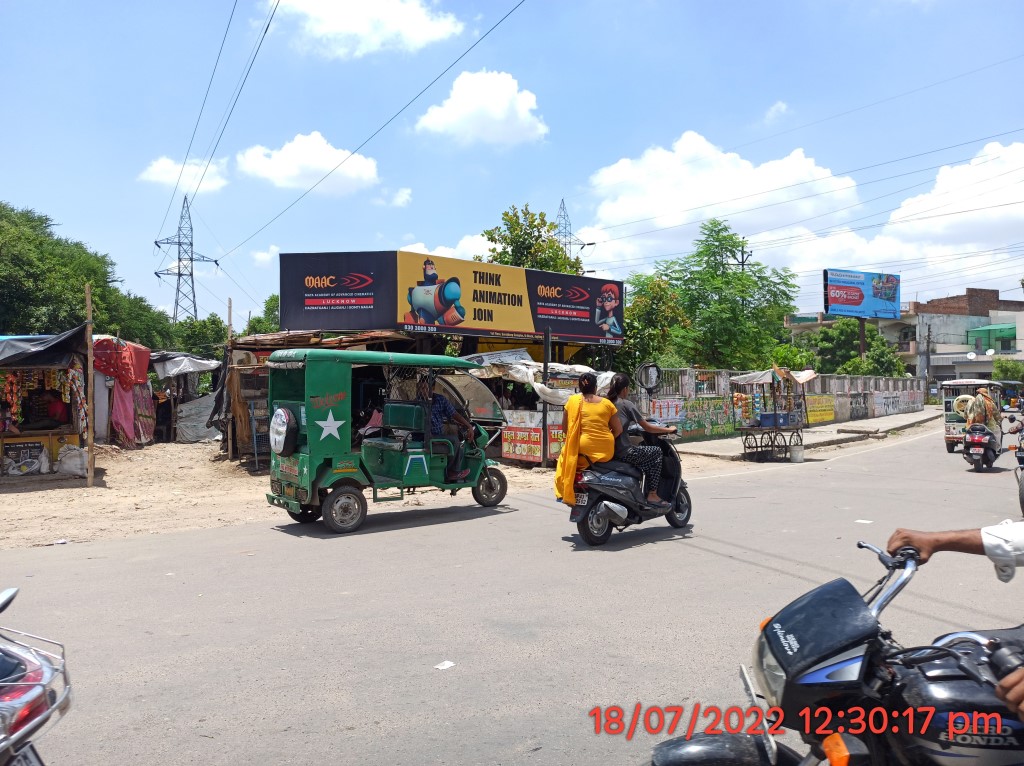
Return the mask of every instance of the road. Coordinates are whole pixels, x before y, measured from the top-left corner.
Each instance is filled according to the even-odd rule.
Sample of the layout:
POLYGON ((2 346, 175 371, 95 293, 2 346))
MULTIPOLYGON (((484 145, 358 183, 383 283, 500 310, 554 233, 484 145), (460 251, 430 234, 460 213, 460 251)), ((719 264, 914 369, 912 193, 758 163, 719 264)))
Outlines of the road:
MULTIPOLYGON (((660 736, 595 736, 589 712, 594 706, 745 704, 736 669, 748 660, 759 622, 811 587, 840 576, 865 589, 882 571, 873 557, 854 546, 859 538, 883 544, 894 527, 965 528, 1019 516, 1011 454, 1002 457, 994 472, 975 475, 957 455, 946 455, 938 427, 932 425, 893 439, 829 453, 803 463, 752 468, 723 462, 721 474, 692 480, 693 527, 676 531, 660 520, 616 535, 604 549, 586 549, 564 511, 546 494, 519 494, 490 511, 458 496, 451 511, 372 509, 363 531, 349 536, 326 535, 318 524, 266 523, 122 540, 1 552, 3 583, 23 588, 3 622, 66 642, 76 694, 73 710, 38 746, 47 764, 225 764, 604 764, 641 763, 660 736)), ((1023 578, 1001 585, 986 558, 942 554, 923 569, 882 620, 908 646, 952 629, 1001 627, 1018 623, 1023 578)))

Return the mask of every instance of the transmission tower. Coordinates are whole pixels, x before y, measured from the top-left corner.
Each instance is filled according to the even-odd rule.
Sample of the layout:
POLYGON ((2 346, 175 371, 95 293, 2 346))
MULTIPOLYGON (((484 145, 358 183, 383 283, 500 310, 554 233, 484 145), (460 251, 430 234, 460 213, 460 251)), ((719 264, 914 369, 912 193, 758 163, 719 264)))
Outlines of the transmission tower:
POLYGON ((576 248, 582 249, 586 244, 572 233, 571 225, 567 211, 565 206, 564 199, 562 199, 557 216, 557 228, 555 236, 567 257, 571 258, 574 256, 573 249, 576 248))
POLYGON ((180 314, 182 319, 189 317, 198 320, 195 296, 193 262, 210 262, 219 265, 218 261, 195 253, 193 247, 193 230, 187 196, 184 196, 183 204, 176 237, 167 237, 154 243, 158 248, 164 245, 177 245, 177 262, 171 267, 154 273, 158 276, 175 276, 177 280, 175 303, 172 323, 178 323, 180 314))

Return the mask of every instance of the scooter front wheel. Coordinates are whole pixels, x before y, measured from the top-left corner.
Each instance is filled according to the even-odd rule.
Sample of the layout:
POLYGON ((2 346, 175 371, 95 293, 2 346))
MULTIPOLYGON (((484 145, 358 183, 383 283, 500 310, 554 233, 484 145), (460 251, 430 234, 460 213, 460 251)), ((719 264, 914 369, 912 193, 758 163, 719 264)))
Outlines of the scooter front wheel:
POLYGON ((690 497, 686 488, 681 486, 671 509, 666 514, 666 519, 670 525, 676 528, 683 528, 688 525, 692 512, 692 507, 690 497))
POLYGON ((577 523, 579 533, 586 543, 591 546, 599 546, 605 544, 612 534, 612 526, 608 518, 599 513, 600 503, 596 503, 577 523))

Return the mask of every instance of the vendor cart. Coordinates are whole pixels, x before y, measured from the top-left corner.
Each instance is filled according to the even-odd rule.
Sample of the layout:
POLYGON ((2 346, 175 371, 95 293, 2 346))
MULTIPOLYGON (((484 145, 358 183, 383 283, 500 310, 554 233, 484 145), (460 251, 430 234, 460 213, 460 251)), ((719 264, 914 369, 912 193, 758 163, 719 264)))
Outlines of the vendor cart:
POLYGON ((795 373, 773 365, 773 369, 730 377, 733 388, 733 404, 737 419, 743 423, 735 428, 742 439, 744 459, 760 461, 790 459, 793 447, 803 447, 804 404, 803 384, 817 376, 815 372, 810 370, 795 373))

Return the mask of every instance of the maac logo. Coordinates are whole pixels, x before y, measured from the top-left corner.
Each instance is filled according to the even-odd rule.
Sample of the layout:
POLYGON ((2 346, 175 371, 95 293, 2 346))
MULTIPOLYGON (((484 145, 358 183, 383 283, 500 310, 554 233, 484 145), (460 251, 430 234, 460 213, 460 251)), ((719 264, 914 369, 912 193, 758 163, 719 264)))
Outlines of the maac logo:
POLYGON ((369 286, 375 280, 370 276, 358 273, 351 273, 340 280, 340 285, 353 290, 359 290, 369 286))
POLYGON ((542 298, 557 299, 566 299, 572 302, 578 303, 590 300, 590 293, 584 289, 577 286, 573 286, 564 290, 559 286, 539 285, 537 289, 538 296, 542 298))

